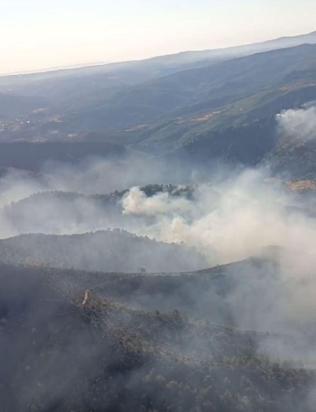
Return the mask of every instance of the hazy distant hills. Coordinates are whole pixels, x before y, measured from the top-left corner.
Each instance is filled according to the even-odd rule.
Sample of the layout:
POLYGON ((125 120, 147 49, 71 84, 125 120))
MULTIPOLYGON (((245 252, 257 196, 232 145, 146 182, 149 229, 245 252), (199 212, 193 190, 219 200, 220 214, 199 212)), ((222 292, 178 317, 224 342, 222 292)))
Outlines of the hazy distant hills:
MULTIPOLYGON (((140 123, 146 123, 146 113, 150 123, 156 122, 156 126, 137 132, 144 137, 139 146, 150 151, 154 150, 163 153, 184 151, 200 159, 202 154, 205 159, 217 157, 226 157, 250 163, 256 163, 264 153, 274 145, 275 115, 285 109, 316 99, 316 46, 301 46, 297 48, 260 54, 223 63, 211 67, 187 71, 161 79, 146 85, 135 87, 132 92, 121 97, 121 104, 129 114, 122 121, 132 121, 131 116, 140 123), (141 104, 146 103, 146 111, 140 105, 138 113, 137 102, 141 104), (127 107, 129 100, 132 107, 127 107)), ((111 107, 111 117, 114 122, 116 118, 111 107)), ((106 115, 106 109, 102 114, 103 120, 106 115)))
POLYGON ((256 44, 222 49, 180 53, 175 55, 162 56, 140 61, 104 65, 79 69, 54 71, 41 74, 0 77, 0 92, 18 96, 34 96, 45 98, 46 103, 45 107, 52 111, 65 110, 73 113, 80 108, 87 111, 92 110, 111 100, 116 95, 126 91, 133 85, 141 84, 170 75, 203 67, 209 67, 224 60, 229 60, 261 52, 267 52, 273 50, 297 46, 304 44, 316 44, 316 31, 306 35, 284 38, 256 44))
MULTIPOLYGON (((316 32, 303 35, 281 38, 264 42, 227 48, 196 51, 190 51, 136 61, 116 63, 80 68, 60 70, 35 74, 8 76, 0 77, 0 87, 12 91, 25 90, 29 94, 42 96, 44 94, 53 98, 60 96, 63 101, 76 97, 73 93, 87 97, 85 92, 95 93, 99 91, 101 95, 107 90, 136 83, 141 83, 150 79, 161 77, 186 69, 190 69, 201 66, 251 54, 307 44, 316 44, 316 32), (80 85, 80 90, 76 89, 80 85)), ((97 93, 96 99, 101 96, 97 93)))
MULTIPOLYGON (((4 119, 0 125, 0 142, 14 142, 22 140, 35 143, 44 142, 42 146, 36 145, 26 146, 24 158, 32 158, 31 164, 39 165, 51 157, 65 161, 74 153, 74 159, 82 158, 81 151, 86 151, 88 155, 98 152, 102 156, 109 151, 107 144, 117 144, 121 147, 140 150, 161 156, 187 160, 197 164, 207 163, 219 158, 232 163, 257 164, 276 148, 278 137, 275 115, 286 109, 295 108, 316 99, 316 31, 307 35, 280 39, 262 43, 226 49, 183 53, 140 61, 37 74, 5 77, 0 78, 0 116, 2 106, 4 119), (4 103, 8 97, 16 101, 13 108, 4 103), (71 145, 69 150, 60 144, 66 141, 71 145)), ((15 145, 5 146, 0 164, 3 168, 13 161, 17 167, 30 167, 26 159, 24 163, 18 161, 24 148, 15 145)))
POLYGON ((308 45, 287 49, 264 53, 236 59, 210 66, 183 71, 132 87, 117 94, 110 99, 89 112, 80 111, 77 118, 71 118, 71 122, 80 124, 80 120, 87 128, 86 113, 95 127, 129 128, 150 125, 154 122, 161 122, 163 118, 182 125, 185 120, 193 122, 193 127, 200 123, 205 123, 207 119, 203 121, 203 117, 208 115, 210 121, 211 114, 223 108, 232 109, 229 105, 241 103, 242 99, 256 97, 262 100, 270 92, 274 92, 278 96, 286 94, 286 89, 282 92, 281 88, 291 88, 303 81, 308 86, 314 85, 316 59, 315 55, 316 45, 308 45))

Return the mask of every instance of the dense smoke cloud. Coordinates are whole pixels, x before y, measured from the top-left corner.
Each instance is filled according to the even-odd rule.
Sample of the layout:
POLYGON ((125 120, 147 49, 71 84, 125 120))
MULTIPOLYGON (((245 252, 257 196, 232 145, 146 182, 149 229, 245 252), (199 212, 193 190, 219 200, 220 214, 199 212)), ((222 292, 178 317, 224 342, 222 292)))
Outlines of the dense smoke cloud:
MULTIPOLYGON (((248 170, 227 177, 226 170, 224 179, 220 171, 207 183, 195 184, 191 186, 193 195, 168 191, 147 194, 140 189, 141 185, 158 181, 166 182, 163 168, 157 168, 153 176, 147 160, 137 165, 147 172, 140 174, 139 168, 133 169, 139 159, 131 158, 123 164, 107 161, 92 161, 76 166, 61 165, 57 168, 47 167, 37 176, 21 172, 11 171, 0 179, 1 204, 0 217, 2 238, 25 233, 72 234, 114 228, 120 228, 161 241, 183 243, 202 252, 208 260, 209 265, 229 262, 257 254, 266 246, 277 245, 287 249, 300 249, 306 253, 311 252, 311 246, 316 240, 316 226, 314 217, 306 213, 305 204, 301 204, 296 195, 276 179, 272 179, 264 169, 248 170), (109 194, 114 188, 129 189, 126 194, 118 195, 110 205, 103 199, 90 194, 109 194), (63 191, 71 193, 63 195, 63 191)), ((194 183, 195 181, 180 173, 178 183, 194 183)), ((176 188, 186 188, 177 184, 176 188)))
POLYGON ((15 169, 10 169, 5 175, 1 177, 0 182, 0 207, 10 204, 12 202, 16 202, 29 196, 35 193, 45 190, 45 181, 37 176, 36 177, 27 171, 23 171, 15 169))
MULTIPOLYGON (((312 367, 315 354, 315 336, 306 331, 313 330, 315 319, 316 305, 314 297, 316 288, 315 279, 316 256, 314 250, 316 242, 316 220, 313 211, 313 193, 307 195, 294 193, 288 190, 287 185, 269 175, 264 169, 248 170, 224 180, 216 179, 216 183, 203 184, 195 187, 194 198, 187 200, 181 209, 179 200, 169 195, 148 197, 137 188, 132 188, 123 201, 123 211, 144 217, 148 215, 148 205, 160 205, 154 220, 147 221, 147 225, 134 229, 151 237, 167 242, 183 243, 202 252, 207 259, 210 266, 242 260, 250 256, 260 256, 276 263, 270 267, 265 266, 261 269, 251 265, 245 273, 241 273, 237 266, 229 270, 229 276, 239 280, 233 291, 226 299, 226 305, 231 308, 235 324, 245 330, 269 331, 273 334, 258 338, 258 352, 275 360, 292 360, 295 364, 300 359, 308 367, 312 367), (132 201, 137 193, 136 207, 132 201)), ((211 294, 202 295, 197 293, 196 300, 215 299, 211 294)))
POLYGON ((164 241, 173 242, 182 242, 203 251, 209 258, 210 263, 223 263, 244 258, 256 254, 265 247, 272 245, 278 245, 289 249, 299 247, 303 250, 307 251, 316 239, 316 228, 314 219, 305 215, 305 211, 297 206, 297 201, 294 195, 290 193, 276 180, 270 178, 261 170, 248 170, 235 177, 218 184, 205 184, 196 188, 195 199, 190 201, 186 200, 183 204, 176 198, 165 195, 159 195, 148 198, 136 188, 132 189, 123 201, 124 212, 148 215, 147 206, 159 204, 159 215, 149 227, 139 229, 145 230, 147 234, 164 241), (137 204, 133 203, 134 198, 137 193, 137 204))
POLYGON ((122 201, 123 213, 129 215, 147 216, 168 215, 176 215, 188 211, 192 208, 192 204, 187 199, 179 197, 173 197, 168 193, 159 193, 148 198, 145 193, 141 191, 139 187, 132 187, 122 201))
POLYGON ((173 183, 181 181, 184 177, 184 172, 182 168, 175 169, 171 175, 167 164, 165 162, 141 155, 141 154, 134 153, 125 157, 118 159, 89 158, 75 164, 58 162, 47 162, 37 174, 32 172, 11 168, 1 175, 0 182, 1 205, 17 201, 33 194, 44 191, 55 190, 80 193, 89 195, 94 194, 103 194, 126 189, 136 185, 144 185, 158 182, 161 183, 173 183))
POLYGON ((298 140, 306 141, 311 140, 316 138, 316 105, 306 106, 300 109, 292 109, 284 111, 277 116, 277 120, 282 134, 286 137, 298 140))

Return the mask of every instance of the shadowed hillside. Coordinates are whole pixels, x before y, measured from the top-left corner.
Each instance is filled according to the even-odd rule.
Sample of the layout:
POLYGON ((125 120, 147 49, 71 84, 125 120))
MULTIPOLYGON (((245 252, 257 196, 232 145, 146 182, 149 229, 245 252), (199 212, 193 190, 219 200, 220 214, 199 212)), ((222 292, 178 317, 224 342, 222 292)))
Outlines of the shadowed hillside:
POLYGON ((0 261, 12 264, 35 265, 57 267, 61 268, 68 267, 85 270, 97 270, 109 272, 136 272, 142 268, 146 271, 153 272, 194 270, 203 267, 206 263, 203 257, 196 252, 184 246, 162 243, 143 237, 139 237, 118 229, 110 231, 102 231, 88 234, 63 236, 43 235, 39 234, 29 235, 22 235, 18 237, 0 241, 0 261))
POLYGON ((7 350, 0 377, 2 406, 8 412, 20 410, 31 411, 98 411, 153 410, 190 411, 196 409, 208 411, 229 410, 295 411, 303 406, 306 411, 314 410, 305 403, 315 373, 271 362, 256 355, 258 337, 255 332, 246 332, 189 319, 177 311, 167 313, 133 309, 109 299, 80 288, 80 282, 68 278, 69 285, 77 284, 76 292, 72 287, 67 291, 55 280, 62 274, 62 282, 67 281, 67 273, 49 270, 25 269, 1 266, 1 340, 7 350))

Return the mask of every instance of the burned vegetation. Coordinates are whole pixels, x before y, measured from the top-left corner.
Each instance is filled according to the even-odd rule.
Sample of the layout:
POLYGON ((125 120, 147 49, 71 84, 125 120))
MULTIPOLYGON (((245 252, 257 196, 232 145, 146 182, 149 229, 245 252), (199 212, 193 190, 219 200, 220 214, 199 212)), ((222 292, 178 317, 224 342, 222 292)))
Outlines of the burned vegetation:
MULTIPOLYGON (((216 323, 216 316, 209 315, 207 303, 194 307, 184 302, 180 311, 172 307, 170 298, 178 293, 188 297, 193 281, 202 288, 214 289, 214 296, 221 300, 235 287, 225 266, 208 271, 179 275, 127 275, 94 273, 31 267, 18 267, 1 265, 0 334, 3 357, 0 385, 0 393, 3 411, 68 411, 207 411, 281 411, 312 410, 306 403, 314 382, 315 373, 294 365, 273 361, 258 353, 258 344, 267 334, 216 323), (154 310, 157 300, 150 298, 159 295, 161 306, 154 310), (153 284, 160 285, 153 291, 153 284), (125 299, 130 292, 131 300, 125 299), (165 298, 166 308, 162 307, 165 298)), ((263 262, 244 262, 245 267, 265 265, 263 262)))

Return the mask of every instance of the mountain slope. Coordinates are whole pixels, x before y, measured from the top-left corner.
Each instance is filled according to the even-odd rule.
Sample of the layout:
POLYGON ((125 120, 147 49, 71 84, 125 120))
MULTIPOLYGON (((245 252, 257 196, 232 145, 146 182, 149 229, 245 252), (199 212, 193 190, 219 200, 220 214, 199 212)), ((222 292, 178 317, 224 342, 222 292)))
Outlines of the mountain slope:
MULTIPOLYGON (((283 412, 301 410, 313 412, 313 403, 308 400, 315 377, 314 371, 276 363, 257 354, 258 343, 269 335, 222 326, 184 316, 179 311, 167 312, 141 310, 117 303, 113 300, 80 288, 74 271, 72 279, 69 272, 45 269, 12 267, 1 265, 0 326, 1 348, 6 355, 3 360, 0 376, 0 393, 3 407, 6 412, 14 412, 22 410, 47 412, 76 410, 80 412, 123 411, 129 410, 184 411, 200 410, 205 411, 230 411, 241 410, 247 412, 255 410, 283 412), (70 286, 77 283, 77 288, 65 287, 66 281, 70 286)), ((86 273, 86 279, 93 280, 95 275, 86 273)), ((112 285, 106 293, 116 292, 112 285)))
POLYGON ((182 271, 200 268, 206 264, 205 260, 196 252, 184 246, 162 243, 143 237, 138 237, 127 232, 119 230, 111 230, 79 235, 60 236, 35 234, 23 235, 13 238, 0 240, 0 261, 12 264, 29 264, 62 268, 64 267, 89 270, 113 272, 136 272, 142 268, 150 272, 182 271))
MULTIPOLYGON (((34 94, 41 90, 49 100, 50 94, 52 105, 48 111, 9 125, 0 132, 0 138, 5 141, 28 140, 33 139, 54 144, 58 141, 70 141, 72 151, 84 143, 95 145, 106 143, 116 143, 173 160, 178 158, 198 164, 210 163, 217 159, 251 165, 257 164, 276 148, 278 140, 275 116, 283 110, 298 107, 316 99, 316 57, 315 32, 305 37, 282 39, 262 45, 253 45, 253 52, 243 57, 235 56, 228 59, 212 61, 206 59, 187 65, 175 63, 173 59, 184 61, 188 56, 170 56, 138 62, 70 71, 14 78, 5 86, 7 80, 3 79, 3 90, 17 90, 34 94), (61 82, 57 87, 54 81, 61 82), (271 51, 275 47, 282 47, 271 51)), ((41 163, 42 151, 45 146, 31 145, 36 153, 26 154, 25 158, 31 156, 35 164, 41 163)), ((19 148, 13 144, 10 149, 18 148, 8 161, 0 159, 2 168, 13 161, 12 157, 19 158, 19 148)), ((58 147, 57 160, 67 161, 67 157, 62 154, 58 147)), ((14 167, 29 167, 28 163, 14 161, 14 167)), ((103 155, 106 150, 102 148, 99 153, 103 155)), ((47 152, 55 149, 47 146, 47 152)), ((44 160, 50 159, 47 153, 44 160)))
POLYGON ((102 104, 119 92, 123 92, 132 85, 139 84, 182 71, 215 64, 219 62, 257 53, 306 44, 316 44, 316 31, 305 35, 282 38, 265 42, 221 49, 185 52, 137 61, 117 63, 75 69, 61 70, 44 73, 4 77, 0 77, 0 91, 25 95, 45 97, 53 107, 57 105, 64 110, 70 111, 82 109, 86 110, 102 104))
POLYGON ((313 83, 315 79, 313 74, 316 63, 315 53, 316 47, 310 44, 293 48, 258 54, 206 67, 184 71, 133 87, 127 89, 111 98, 109 102, 87 112, 81 111, 71 119, 72 124, 84 124, 86 128, 89 121, 95 123, 93 127, 113 127, 120 128, 135 127, 141 124, 156 122, 162 117, 172 119, 183 120, 181 116, 209 114, 221 108, 262 92, 266 93, 277 88, 286 87, 294 87, 293 83, 297 84, 302 79, 308 84, 313 83), (306 79, 307 70, 311 75, 312 79, 306 79), (297 78, 292 78, 296 74, 297 78))
MULTIPOLYGON (((38 97, 27 96, 5 93, 0 93, 0 122, 4 120, 13 120, 24 115, 28 114, 43 108, 43 107, 47 107, 48 103, 46 99, 38 97)), ((1 122, 0 125, 1 128, 1 122)))
POLYGON ((306 45, 298 47, 258 54, 203 68, 185 71, 134 87, 114 97, 110 105, 105 105, 91 112, 81 112, 80 116, 74 115, 68 119, 74 128, 84 121, 84 127, 104 127, 105 123, 114 127, 129 128, 126 134, 133 133, 137 134, 136 148, 163 155, 170 154, 199 163, 220 158, 230 161, 253 165, 261 161, 266 154, 273 150, 278 140, 276 120, 275 116, 283 110, 299 106, 316 99, 316 45, 306 45))
POLYGON ((104 158, 116 158, 123 157, 127 154, 126 147, 110 142, 84 142, 58 141, 40 142, 15 141, 11 142, 0 142, 0 168, 8 168, 12 167, 21 169, 32 170, 39 170, 43 165, 49 161, 56 162, 64 162, 75 163, 79 161, 90 157, 95 158, 101 157, 104 158))

